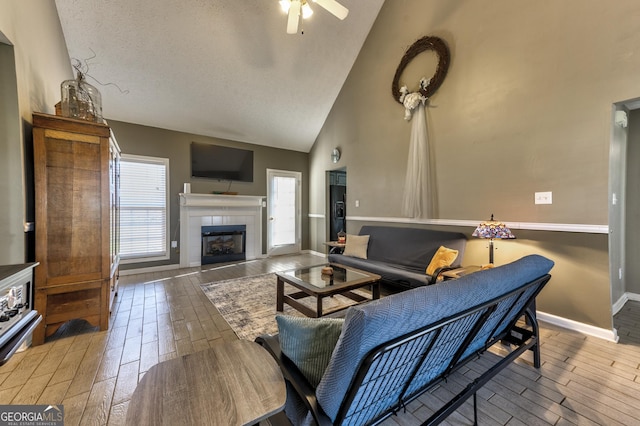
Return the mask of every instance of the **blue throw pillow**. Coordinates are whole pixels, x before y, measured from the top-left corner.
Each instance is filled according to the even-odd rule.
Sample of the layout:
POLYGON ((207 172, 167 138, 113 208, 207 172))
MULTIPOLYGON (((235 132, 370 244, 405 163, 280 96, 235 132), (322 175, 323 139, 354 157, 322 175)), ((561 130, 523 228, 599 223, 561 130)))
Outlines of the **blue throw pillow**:
POLYGON ((282 351, 297 367, 314 388, 318 385, 331 358, 335 346, 340 336, 344 319, 295 317, 277 314, 276 318, 278 326, 280 346, 282 351))

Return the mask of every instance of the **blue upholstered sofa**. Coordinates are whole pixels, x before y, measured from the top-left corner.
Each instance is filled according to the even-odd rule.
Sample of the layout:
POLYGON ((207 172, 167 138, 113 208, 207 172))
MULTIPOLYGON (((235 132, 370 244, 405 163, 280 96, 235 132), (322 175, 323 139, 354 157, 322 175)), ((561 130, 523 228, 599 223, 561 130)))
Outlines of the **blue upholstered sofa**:
POLYGON ((366 259, 338 254, 329 254, 329 261, 378 274, 382 277, 382 282, 404 288, 411 288, 431 284, 436 281, 437 273, 432 276, 425 273, 426 269, 437 250, 442 246, 459 251, 458 255, 451 268, 459 267, 463 258, 467 240, 464 234, 456 232, 440 231, 425 229, 378 226, 363 226, 360 230, 359 235, 369 235, 369 240, 366 255, 366 259))
MULTIPOLYGON (((449 403, 442 407, 433 407, 436 412, 426 424, 438 424, 471 396, 483 385, 526 350, 533 350, 535 368, 540 366, 537 320, 530 309, 537 295, 548 281, 553 262, 543 256, 531 255, 506 265, 467 275, 459 279, 413 289, 349 308, 338 332, 334 347, 330 348, 330 357, 316 387, 311 385, 298 368, 300 360, 294 362, 281 346, 284 341, 291 342, 291 336, 280 335, 259 337, 256 341, 266 347, 280 364, 288 386, 286 414, 294 425, 321 424, 362 425, 377 424, 400 409, 468 361, 479 356, 497 342, 510 343, 513 350, 472 382, 449 403), (517 321, 524 315, 528 321, 517 321)), ((332 321, 336 319, 304 319, 304 321, 332 321)))

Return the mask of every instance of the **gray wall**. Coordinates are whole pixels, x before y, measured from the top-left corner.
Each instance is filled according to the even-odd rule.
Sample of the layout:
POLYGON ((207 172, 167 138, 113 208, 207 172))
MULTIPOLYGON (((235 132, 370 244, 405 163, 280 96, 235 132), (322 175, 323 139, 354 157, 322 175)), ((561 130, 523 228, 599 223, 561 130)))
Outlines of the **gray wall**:
POLYGON ((0 192, 0 242, 0 264, 23 263, 26 259, 27 247, 24 230, 24 223, 33 220, 33 192, 29 185, 32 180, 32 169, 24 165, 33 162, 29 155, 32 143, 31 134, 32 111, 54 113, 54 106, 60 99, 60 83, 73 75, 54 0, 0 1, 0 173, 1 177, 0 192))
MULTIPOLYGON (((480 220, 492 213, 504 221, 594 224, 607 224, 608 160, 612 103, 640 97, 640 34, 637 30, 638 2, 633 0, 611 2, 576 0, 530 2, 523 0, 496 0, 489 2, 454 0, 395 0, 386 2, 310 154, 308 174, 309 214, 324 215, 326 206, 325 171, 339 167, 347 169, 349 200, 360 200, 360 207, 348 206, 351 216, 398 217, 411 126, 402 119, 403 109, 390 95, 391 80, 402 54, 411 43, 423 35, 438 35, 446 40, 452 52, 451 70, 428 110, 431 142, 435 161, 439 218, 480 220), (533 206, 534 191, 553 191, 553 206, 533 206), (338 166, 330 163, 330 151, 338 145, 344 154, 338 166)), ((59 99, 59 83, 73 76, 53 0, 0 1, 0 34, 14 46, 19 121, 9 117, 12 135, 0 142, 0 169, 10 169, 24 162, 24 146, 31 143, 30 126, 32 110, 51 113, 59 99)), ((601 234, 518 231, 518 240, 498 244, 497 263, 504 262, 527 252, 541 252, 556 261, 553 280, 540 297, 540 310, 604 328, 612 327, 607 238, 601 234)), ((0 252, 0 263, 21 262, 24 257, 24 241, 20 236, 26 216, 27 193, 22 174, 2 188, 0 237, 9 243, 0 252)), ((166 132, 151 132, 147 137, 123 123, 115 130, 125 153, 161 156, 174 149, 166 132)), ((325 223, 313 218, 305 235, 314 237, 302 246, 323 251, 325 223)), ((478 240, 470 241, 464 263, 485 262, 487 245, 478 240)), ((406 71, 402 81, 415 89, 419 78, 433 71, 419 66, 406 71)), ((288 162, 278 158, 265 167, 296 169, 298 153, 288 162)), ((183 170, 178 177, 171 176, 172 195, 177 194, 189 175, 183 170)), ((220 189, 213 184, 193 184, 194 193, 220 189)), ((189 143, 192 137, 177 133, 178 145, 189 143)), ((186 152, 186 148, 172 160, 172 168, 186 152)), ((255 189, 245 192, 264 195, 264 187, 255 189)), ((178 217, 172 206, 172 222, 178 217)), ((360 225, 353 221, 353 233, 360 225)))
MULTIPOLYGON (((308 175, 308 153, 273 148, 202 136, 127 123, 109 120, 109 124, 112 128, 122 153, 169 158, 170 180, 170 227, 171 239, 179 240, 179 213, 178 194, 183 192, 183 183, 191 182, 191 193, 211 193, 215 191, 235 191, 242 195, 267 196, 266 168, 302 172, 302 249, 309 248, 308 210, 308 175), (190 142, 208 143, 254 150, 254 183, 233 182, 229 188, 229 182, 190 177, 190 142)), ((166 261, 129 264, 123 265, 121 269, 131 269, 179 263, 179 252, 171 248, 171 258, 166 261)), ((266 253, 266 207, 263 211, 263 253, 266 253)))
MULTIPOLYGON (((325 214, 325 171, 334 167, 329 161, 331 148, 340 145, 343 155, 339 165, 347 168, 348 180, 349 217, 399 218, 411 125, 403 119, 403 108, 391 97, 391 82, 405 49, 424 34, 443 37, 451 49, 451 64, 448 75, 428 107, 428 125, 434 163, 438 218, 480 221, 493 213, 502 221, 606 225, 608 221, 608 174, 612 103, 640 96, 640 34, 637 30, 638 2, 634 0, 610 2, 576 0, 529 2, 522 0, 497 0, 489 2, 453 0, 386 1, 311 152, 310 213, 317 215, 325 214), (535 191, 553 191, 553 205, 533 205, 535 191)), ((512 255, 497 255, 498 264, 528 252, 544 253, 556 261, 552 281, 540 297, 539 310, 611 330, 612 326, 607 235, 520 231, 512 255)), ((421 76, 431 77, 434 68, 426 61, 404 73, 401 82, 416 91, 421 76)), ((486 262, 486 244, 471 240, 464 263, 486 262)), ((322 218, 312 219, 314 229, 323 229, 322 218)), ((360 226, 354 219, 348 224, 352 233, 360 226)), ((320 248, 322 240, 311 241, 312 248, 320 248)))

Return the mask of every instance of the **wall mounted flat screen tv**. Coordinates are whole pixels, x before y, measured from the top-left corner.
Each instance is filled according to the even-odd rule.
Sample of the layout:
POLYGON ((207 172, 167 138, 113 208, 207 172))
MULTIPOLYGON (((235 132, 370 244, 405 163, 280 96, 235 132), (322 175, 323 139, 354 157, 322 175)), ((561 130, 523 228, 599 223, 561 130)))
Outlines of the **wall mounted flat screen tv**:
POLYGON ((248 182, 253 182, 253 151, 249 150, 192 142, 191 145, 191 173, 192 177, 215 179, 222 180, 248 182))

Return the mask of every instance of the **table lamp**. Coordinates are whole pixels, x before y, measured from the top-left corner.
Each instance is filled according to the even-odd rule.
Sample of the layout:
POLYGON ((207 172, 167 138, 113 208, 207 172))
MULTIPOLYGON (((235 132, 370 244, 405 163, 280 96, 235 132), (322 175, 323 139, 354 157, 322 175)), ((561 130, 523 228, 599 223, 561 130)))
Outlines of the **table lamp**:
POLYGON ((473 233, 472 236, 485 239, 489 239, 489 263, 493 264, 494 259, 493 254, 494 247, 493 243, 493 239, 514 239, 516 238, 505 224, 494 220, 494 215, 492 213, 491 220, 480 223, 473 233))

